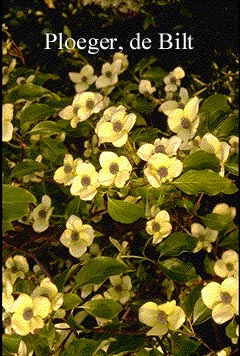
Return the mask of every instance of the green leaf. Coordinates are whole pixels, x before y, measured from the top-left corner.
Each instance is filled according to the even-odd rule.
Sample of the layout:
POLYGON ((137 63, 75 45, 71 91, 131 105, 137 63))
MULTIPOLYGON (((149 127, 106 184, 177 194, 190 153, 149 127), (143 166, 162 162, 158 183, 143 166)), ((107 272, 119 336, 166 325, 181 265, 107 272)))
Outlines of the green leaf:
POLYGON ((57 275, 53 278, 53 283, 56 284, 57 287, 59 291, 63 291, 65 284, 68 279, 73 273, 76 269, 80 267, 80 263, 76 264, 75 264, 68 269, 66 269, 61 273, 57 275))
POLYGON ((172 355, 175 356, 185 356, 196 355, 196 353, 195 353, 200 346, 201 344, 201 342, 191 339, 188 337, 182 334, 176 332, 172 334, 172 355))
POLYGON ((47 119, 51 116, 56 113, 56 109, 46 104, 38 103, 33 103, 26 107, 21 113, 20 117, 20 121, 23 133, 27 131, 32 122, 34 122, 47 119))
POLYGON ((163 256, 167 257, 172 256, 177 256, 184 252, 190 251, 192 252, 197 243, 196 238, 194 238, 184 233, 180 232, 176 232, 167 237, 161 244, 160 243, 156 249, 158 253, 159 251, 160 253, 161 258, 163 256))
POLYGON ((67 206, 65 213, 67 219, 68 218, 72 215, 82 216, 86 216, 86 218, 89 214, 88 210, 88 206, 86 202, 82 200, 81 200, 79 196, 77 196, 73 198, 67 206))
POLYGON ((228 101, 228 97, 226 95, 220 94, 213 94, 205 100, 204 101, 200 108, 199 112, 200 114, 204 113, 209 114, 222 110, 223 111, 228 111, 229 107, 228 101))
POLYGON ((174 181, 172 183, 178 188, 186 193, 191 195, 196 194, 203 193, 208 194, 210 197, 219 193, 232 194, 237 192, 238 190, 234 183, 231 182, 228 178, 220 176, 219 174, 210 170, 204 170, 200 171, 194 170, 189 170, 174 181))
POLYGON ((212 171, 219 172, 220 170, 220 160, 217 158, 215 154, 200 150, 191 154, 186 158, 183 161, 183 168, 184 172, 191 170, 200 170, 211 169, 212 171))
POLYGON ((225 329, 226 330, 226 334, 228 338, 238 338, 238 335, 236 333, 238 325, 236 321, 236 320, 233 319, 227 326, 225 329))
POLYGON ((144 340, 144 336, 130 335, 117 335, 113 337, 117 340, 113 341, 108 348, 108 354, 111 355, 116 355, 125 351, 126 352, 133 352, 135 351, 143 344, 144 340))
POLYGON ((51 96, 59 100, 60 100, 60 97, 56 94, 45 88, 41 86, 30 83, 26 83, 28 84, 23 84, 14 86, 9 92, 6 97, 6 102, 13 103, 20 99, 24 99, 27 101, 32 101, 38 98, 41 98, 45 96, 51 96))
POLYGON ((60 133, 63 131, 59 125, 56 122, 52 121, 43 121, 34 126, 30 132, 27 133, 32 134, 40 134, 43 136, 48 136, 60 133))
POLYGON ((107 207, 109 215, 116 221, 127 224, 133 223, 134 222, 145 215, 145 210, 143 205, 126 202, 119 200, 113 199, 108 197, 108 205, 107 207))
POLYGON ((68 152, 66 148, 63 143, 59 140, 48 137, 46 138, 42 137, 40 141, 40 145, 42 152, 43 157, 51 162, 61 166, 63 161, 64 157, 68 152))
POLYGON ((19 162, 12 170, 11 173, 11 177, 22 177, 29 174, 36 172, 40 172, 45 170, 49 168, 44 164, 34 160, 28 159, 29 160, 19 162))
POLYGON ((63 303, 62 308, 66 310, 70 310, 75 308, 81 303, 81 299, 77 294, 73 293, 65 293, 63 297, 64 298, 64 302, 63 303))
POLYGON ((122 309, 122 305, 113 300, 109 299, 98 299, 100 300, 95 300, 89 301, 80 306, 82 308, 91 315, 97 318, 101 318, 109 320, 111 320, 117 316, 122 309))
POLYGON ((236 176, 239 176, 239 155, 237 154, 231 154, 228 159, 224 165, 225 169, 230 173, 236 176))
POLYGON ((199 216, 199 217, 206 227, 208 227, 211 229, 220 231, 225 229, 231 226, 233 222, 231 218, 227 216, 222 214, 210 213, 203 216, 199 216))
POLYGON ((138 111, 143 114, 147 115, 151 114, 156 106, 156 104, 138 95, 131 94, 128 98, 128 101, 130 101, 131 105, 134 110, 138 111))
POLYGON ((194 266, 190 263, 181 261, 180 259, 176 258, 172 258, 161 262, 159 262, 159 267, 162 272, 168 277, 174 281, 181 284, 198 277, 195 270, 194 266))
POLYGON ((92 285, 96 284, 97 285, 101 284, 109 277, 114 275, 118 275, 129 270, 128 266, 124 263, 114 258, 110 257, 104 257, 100 256, 102 257, 97 257, 90 260, 86 263, 78 273, 75 280, 77 288, 87 285, 92 285))
POLYGON ((149 56, 147 57, 143 57, 136 65, 134 69, 135 72, 139 71, 140 73, 141 75, 143 71, 149 67, 158 60, 157 59, 157 58, 153 56, 149 56))
POLYGON ((231 232, 230 234, 226 234, 222 240, 220 242, 218 246, 222 248, 228 249, 232 249, 236 251, 237 253, 239 250, 239 232, 237 228, 236 227, 235 231, 231 232))
POLYGON ((136 129, 132 132, 131 138, 133 142, 138 142, 151 143, 155 141, 159 136, 159 134, 160 130, 158 128, 142 127, 144 128, 140 127, 136 129))
POLYGON ((2 351, 5 352, 3 355, 10 355, 17 353, 20 342, 22 338, 22 337, 17 335, 11 334, 12 335, 4 334, 2 336, 2 351))
POLYGON ((150 68, 145 71, 144 72, 142 77, 145 79, 149 80, 152 83, 159 85, 163 83, 163 79, 167 74, 167 72, 162 68, 158 66, 153 66, 155 67, 150 68))
MULTIPOLYGON (((5 228, 10 226, 10 222, 19 218, 25 215, 28 215, 29 211, 29 203, 36 203, 36 198, 28 191, 22 188, 4 184, 2 192, 2 214, 5 228)), ((2 231, 5 232, 6 230, 2 231)))
POLYGON ((193 324, 197 325, 202 323, 211 318, 212 312, 209 308, 207 308, 203 302, 201 296, 197 301, 194 307, 193 312, 193 324))
POLYGON ((221 122, 219 124, 212 132, 212 134, 222 140, 226 140, 232 135, 238 135, 239 129, 239 123, 238 116, 236 115, 230 115, 227 117, 221 122))
POLYGON ((188 317, 190 317, 192 315, 194 307, 197 301, 201 296, 201 291, 202 287, 203 286, 199 285, 190 291, 186 298, 184 298, 183 304, 182 306, 187 316, 188 317))
POLYGON ((102 345, 102 341, 96 341, 85 338, 82 338, 77 340, 73 340, 65 349, 62 354, 62 356, 76 356, 80 355, 87 356, 96 356, 100 346, 102 345))

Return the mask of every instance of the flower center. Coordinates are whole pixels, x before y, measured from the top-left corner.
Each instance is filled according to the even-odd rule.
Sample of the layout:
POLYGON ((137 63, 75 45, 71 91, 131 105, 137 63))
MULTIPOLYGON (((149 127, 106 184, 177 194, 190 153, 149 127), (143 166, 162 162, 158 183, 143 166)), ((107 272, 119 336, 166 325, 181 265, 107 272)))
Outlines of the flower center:
POLYGON ((204 235, 200 235, 199 234, 198 239, 200 242, 204 242, 206 240, 206 236, 204 235))
POLYGON ((119 121, 117 121, 113 123, 113 130, 116 132, 120 132, 121 131, 123 126, 121 122, 119 121))
POLYGON ((232 296, 227 292, 223 292, 222 294, 221 292, 221 299, 223 304, 230 304, 232 300, 232 296))
POLYGON ((34 316, 33 315, 32 309, 28 308, 24 310, 23 315, 23 319, 27 321, 32 320, 30 319, 34 316))
POLYGON ((234 265, 233 264, 229 262, 229 263, 226 264, 226 267, 228 271, 233 271, 234 269, 234 265))
POLYGON ((180 102, 178 105, 178 108, 183 109, 184 109, 185 105, 184 104, 180 102))
POLYGON ((38 212, 38 216, 41 218, 46 218, 47 214, 47 212, 43 209, 42 209, 38 212))
POLYGON ((71 236, 71 240, 73 241, 77 241, 79 238, 79 233, 75 231, 72 231, 71 236))
POLYGON ((78 114, 78 109, 79 111, 80 106, 77 105, 73 107, 73 114, 76 115, 78 114))
POLYGON ((12 318, 8 317, 4 319, 3 322, 4 327, 6 327, 6 328, 10 326, 11 324, 11 319, 12 318))
POLYGON ((12 266, 11 269, 12 273, 17 273, 18 271, 18 269, 16 265, 12 266))
POLYGON ((86 101, 86 105, 87 109, 92 110, 94 107, 94 100, 93 99, 89 99, 86 101))
POLYGON ((110 71, 106 71, 105 75, 107 78, 111 78, 112 76, 112 72, 110 71))
POLYGON ((184 118, 181 120, 181 124, 182 128, 189 129, 191 125, 191 123, 189 119, 188 118, 184 118))
POLYGON ((170 79, 170 83, 172 84, 176 84, 177 80, 175 76, 171 76, 170 79))
POLYGON ((161 178, 165 178, 168 174, 168 169, 165 167, 160 167, 157 172, 158 174, 161 178))
POLYGON ((113 163, 109 166, 109 170, 111 174, 116 175, 119 171, 119 167, 117 163, 113 163))
POLYGON ((64 170, 63 168, 64 172, 64 173, 69 174, 72 170, 72 166, 71 165, 67 163, 67 164, 64 165, 64 170))
POLYGON ((152 225, 152 230, 154 233, 159 232, 161 227, 159 223, 157 222, 153 222, 152 225))
POLYGON ((20 84, 26 84, 26 80, 25 79, 21 79, 20 82, 20 84))
POLYGON ((161 323, 166 323, 167 322, 167 318, 168 318, 166 313, 162 311, 160 311, 157 317, 158 321, 161 323))
POLYGON ((87 76, 83 76, 81 80, 83 82, 87 82, 87 76))
POLYGON ((155 152, 158 153, 165 153, 165 146, 161 144, 159 146, 158 144, 155 148, 155 152))
POLYGON ((117 293, 121 293, 123 290, 123 289, 121 285, 116 285, 114 288, 117 293))
POLYGON ((81 183, 84 188, 85 187, 89 186, 91 181, 89 176, 84 176, 83 178, 82 176, 81 183))

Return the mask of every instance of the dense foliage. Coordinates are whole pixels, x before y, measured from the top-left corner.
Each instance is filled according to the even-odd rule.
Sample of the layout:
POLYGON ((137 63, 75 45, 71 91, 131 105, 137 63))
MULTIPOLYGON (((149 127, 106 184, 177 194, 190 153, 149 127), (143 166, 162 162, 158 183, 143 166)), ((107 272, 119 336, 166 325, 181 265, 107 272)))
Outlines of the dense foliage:
MULTIPOLYGON (((44 50, 45 34, 62 32, 66 38, 89 37, 100 38, 118 36, 124 49, 137 32, 152 38, 160 31, 159 18, 168 18, 169 31, 190 28, 196 37, 199 29, 192 24, 197 15, 187 1, 136 1, 134 9, 131 1, 95 1, 33 1, 27 6, 12 0, 4 3, 3 46, 3 104, 2 109, 3 191, 3 355, 70 356, 78 355, 91 356, 116 355, 149 356, 168 355, 185 356, 237 354, 238 330, 238 160, 239 154, 237 84, 238 75, 234 36, 229 37, 227 31, 220 35, 229 39, 229 46, 213 43, 208 60, 192 58, 200 53, 185 51, 180 60, 173 51, 163 54, 155 50, 102 50, 94 54, 74 48, 44 50)), ((230 7, 224 6, 226 18, 231 18, 230 7)))

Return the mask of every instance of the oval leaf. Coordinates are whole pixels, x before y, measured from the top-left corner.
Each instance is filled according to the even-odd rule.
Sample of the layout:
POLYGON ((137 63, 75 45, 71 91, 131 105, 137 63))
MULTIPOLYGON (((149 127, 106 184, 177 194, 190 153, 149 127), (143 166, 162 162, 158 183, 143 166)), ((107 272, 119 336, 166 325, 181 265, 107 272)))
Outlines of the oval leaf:
POLYGON ((77 307, 80 304, 81 300, 81 299, 77 294, 73 293, 66 293, 62 296, 64 297, 64 301, 62 307, 62 308, 66 310, 70 310, 77 307))
POLYGON ((44 96, 51 96, 59 100, 60 100, 60 97, 56 94, 45 88, 41 86, 30 83, 26 83, 28 84, 22 84, 14 86, 9 92, 7 96, 7 102, 11 103, 15 103, 16 101, 20 99, 24 99, 27 101, 32 101, 38 98, 40 98, 44 96))
POLYGON ((34 160, 28 159, 28 160, 20 162, 12 169, 11 173, 11 177, 22 177, 24 176, 35 172, 39 172, 47 169, 48 168, 45 164, 38 162, 34 160))
POLYGON ((61 133, 63 131, 61 127, 59 127, 57 123, 53 121, 43 121, 34 126, 33 129, 27 133, 34 134, 40 134, 44 136, 49 136, 55 134, 61 133))
POLYGON ((162 256, 177 256, 182 253, 187 251, 191 251, 192 252, 197 243, 196 238, 194 238, 184 233, 178 232, 172 234, 157 247, 157 251, 160 252, 161 257, 162 256))
POLYGON ((206 227, 208 227, 211 229, 220 231, 229 227, 232 223, 232 219, 226 215, 213 213, 210 213, 205 215, 200 217, 200 218, 206 227))
POLYGON ((184 171, 187 171, 192 169, 197 170, 211 169, 212 170, 216 172, 220 172, 220 161, 215 155, 215 154, 207 152, 201 150, 191 154, 186 158, 183 161, 183 165, 184 171))
POLYGON ((144 217, 145 212, 144 207, 143 205, 139 205, 132 203, 114 199, 108 198, 108 212, 111 217, 116 221, 127 224, 132 223, 136 221, 141 217, 144 217))
POLYGON ((212 311, 208 308, 206 306, 203 302, 201 296, 197 301, 194 307, 193 312, 193 324, 198 325, 196 324, 200 324, 204 322, 210 318, 212 314, 212 311))
POLYGON ((117 275, 128 270, 128 266, 124 263, 111 257, 97 257, 88 261, 82 268, 78 273, 76 277, 76 287, 78 288, 86 285, 101 284, 110 276, 117 275))
POLYGON ((208 194, 210 197, 219 193, 232 194, 237 192, 238 190, 234 183, 233 183, 227 178, 221 176, 217 173, 210 170, 204 170, 200 171, 194 170, 189 170, 178 178, 172 183, 178 188, 186 193, 191 195, 196 194, 203 193, 208 194))
POLYGON ((95 317, 110 320, 116 317, 122 309, 121 305, 115 301, 110 299, 98 299, 100 300, 95 300, 89 301, 82 305, 81 304, 81 308, 82 308, 91 315, 95 317))
POLYGON ((181 284, 198 277, 195 270, 194 266, 190 263, 188 263, 184 262, 177 258, 173 258, 160 262, 159 261, 159 266, 162 272, 171 279, 176 282, 181 284))

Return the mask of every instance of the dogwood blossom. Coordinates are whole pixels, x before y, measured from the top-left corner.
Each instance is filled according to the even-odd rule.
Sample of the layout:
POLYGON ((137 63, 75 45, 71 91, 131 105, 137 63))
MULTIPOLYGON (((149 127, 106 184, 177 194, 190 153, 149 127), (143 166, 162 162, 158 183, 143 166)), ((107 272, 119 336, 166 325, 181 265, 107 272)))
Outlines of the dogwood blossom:
POLYGON ((128 68, 129 64, 128 58, 126 57, 129 57, 121 52, 115 52, 113 56, 113 62, 120 61, 119 75, 120 74, 123 72, 128 68))
POLYGON ((72 155, 70 154, 66 154, 64 158, 63 165, 56 170, 53 177, 56 182, 63 184, 67 186, 72 184, 73 179, 76 175, 76 168, 78 163, 82 163, 83 162, 81 158, 78 158, 74 160, 72 155))
POLYGON ((45 278, 41 281, 40 286, 39 286, 34 289, 31 296, 34 297, 38 297, 43 296, 48 298, 51 304, 51 310, 55 311, 60 308, 63 303, 63 294, 58 292, 57 286, 53 283, 51 281, 49 278, 45 278))
POLYGON ((144 173, 150 185, 156 188, 160 187, 162 183, 171 181, 182 173, 183 166, 182 162, 175 157, 169 157, 163 153, 154 153, 150 158, 145 169, 144 168, 144 173))
POLYGON ((101 185, 105 186, 109 186, 113 184, 119 188, 123 187, 130 176, 132 168, 131 164, 125 156, 118 156, 115 152, 105 151, 100 154, 99 161, 102 168, 99 172, 98 180, 101 185))
POLYGON ((236 251, 232 250, 227 250, 223 252, 221 259, 217 260, 214 265, 214 272, 219 276, 222 278, 230 277, 234 277, 237 278, 238 274, 238 267, 239 259, 238 254, 236 251))
POLYGON ((228 206, 228 204, 224 203, 219 203, 213 208, 212 213, 214 213, 228 216, 230 219, 234 219, 236 215, 236 209, 237 208, 228 206))
POLYGON ((134 113, 126 114, 126 109, 122 104, 117 107, 112 106, 105 110, 102 117, 97 124, 95 131, 99 139, 99 144, 103 143, 108 142, 112 143, 115 147, 121 147, 126 143, 128 138, 128 134, 134 125, 136 121, 136 116, 134 113))
POLYGON ((239 151, 239 137, 238 137, 234 135, 233 136, 232 135, 228 141, 230 145, 230 152, 233 153, 237 153, 238 155, 239 151))
POLYGON ((11 321, 11 325, 14 331, 19 335, 25 336, 30 333, 34 334, 36 331, 44 326, 44 319, 50 314, 51 310, 51 304, 48 298, 43 296, 37 297, 32 298, 32 297, 22 292, 14 302, 14 312, 11 321))
POLYGON ((151 220, 147 222, 146 227, 146 231, 151 235, 153 235, 153 239, 152 243, 154 244, 158 244, 159 243, 166 237, 170 234, 172 230, 172 226, 170 223, 170 217, 167 211, 165 210, 161 210, 163 211, 158 212, 156 216, 151 220))
POLYGON ((10 66, 3 66, 2 69, 2 84, 3 86, 7 84, 9 81, 9 75, 14 69, 17 63, 16 59, 14 58, 13 58, 9 65, 10 66))
POLYGON ((191 226, 191 232, 192 236, 196 237, 198 240, 197 244, 193 251, 194 254, 202 249, 205 249, 208 253, 211 252, 212 248, 212 242, 215 242, 218 236, 218 232, 217 230, 213 230, 207 227, 207 228, 198 223, 193 223, 191 226))
POLYGON ((176 155, 179 148, 182 142, 182 139, 176 135, 173 135, 168 139, 164 137, 156 139, 153 144, 148 143, 141 145, 137 152, 137 154, 142 160, 147 161, 149 160, 151 156, 155 153, 164 153, 168 155, 169 156, 176 155))
POLYGON ((112 276, 110 277, 110 281, 112 286, 105 292, 104 293, 104 297, 110 299, 114 299, 112 300, 118 301, 122 304, 126 304, 131 298, 133 294, 131 290, 132 289, 132 285, 130 276, 126 275, 125 276, 115 275, 117 276, 112 276))
POLYGON ((46 230, 49 226, 49 220, 52 214, 54 207, 51 207, 51 199, 48 195, 44 195, 43 194, 41 203, 31 212, 30 217, 33 221, 33 225, 32 226, 35 232, 42 232, 46 230))
POLYGON ((185 314, 182 308, 176 305, 176 300, 171 300, 173 301, 168 302, 158 305, 153 302, 148 302, 141 306, 139 310, 139 321, 151 327, 151 329, 145 335, 153 335, 161 337, 166 334, 169 330, 172 331, 178 330, 183 324, 185 321, 185 314))
POLYGON ((207 284, 201 291, 201 295, 203 302, 208 308, 212 310, 212 317, 214 321, 218 324, 222 324, 231 319, 236 315, 238 315, 238 280, 233 277, 226 278, 221 284, 214 281, 207 284))
POLYGON ((92 244, 95 234, 93 228, 87 224, 83 224, 81 218, 74 215, 71 215, 68 219, 66 223, 66 229, 63 233, 60 238, 60 242, 69 249, 70 254, 76 258, 80 258, 86 252, 88 247, 92 244))
POLYGON ((161 111, 166 115, 168 116, 173 110, 178 109, 178 108, 183 109, 189 100, 189 95, 187 89, 183 87, 181 87, 179 91, 179 93, 180 101, 172 100, 167 100, 160 105, 159 110, 160 111, 161 111))
POLYGON ((186 143, 195 136, 199 123, 199 119, 198 115, 199 103, 200 100, 195 96, 194 98, 190 99, 183 109, 178 108, 170 112, 167 120, 170 130, 177 134, 178 136, 182 138, 185 143, 186 143))
POLYGON ((174 70, 169 73, 168 74, 168 75, 163 78, 163 82, 165 83, 165 88, 164 88, 166 92, 175 92, 180 85, 181 83, 181 79, 184 78, 185 74, 184 70, 180 67, 176 67, 174 70))
POLYGON ((156 91, 156 88, 154 87, 152 87, 151 82, 148 80, 141 79, 139 84, 138 89, 140 93, 147 97, 148 96, 152 94, 152 93, 156 91))
POLYGON ((25 275, 29 270, 29 265, 26 258, 24 256, 20 255, 16 255, 13 257, 9 257, 6 261, 5 263, 6 267, 3 272, 3 277, 6 275, 10 279, 12 284, 14 284, 17 278, 19 278, 23 279, 25 276, 25 275))
POLYGON ((79 195, 80 199, 85 200, 92 200, 97 193, 97 189, 100 185, 98 181, 98 173, 96 170, 94 165, 90 163, 84 162, 78 162, 76 169, 76 175, 73 179, 72 181, 72 185, 70 189, 71 194, 74 195, 79 195))
POLYGON ((94 75, 94 69, 91 65, 87 64, 88 65, 83 66, 80 71, 79 73, 75 72, 69 72, 68 74, 70 79, 74 84, 75 82, 75 89, 77 93, 81 93, 87 90, 91 84, 92 84, 96 81, 97 77, 98 76, 94 75))
POLYGON ((120 60, 115 60, 114 62, 110 64, 111 63, 107 62, 102 65, 102 70, 101 68, 102 75, 98 77, 95 84, 97 89, 103 88, 115 85, 118 81, 118 76, 120 73, 121 68, 121 64, 122 64, 120 60))
POLYGON ((2 105, 2 141, 7 142, 11 141, 13 134, 13 125, 11 122, 13 118, 13 105, 9 103, 7 103, 2 105))

